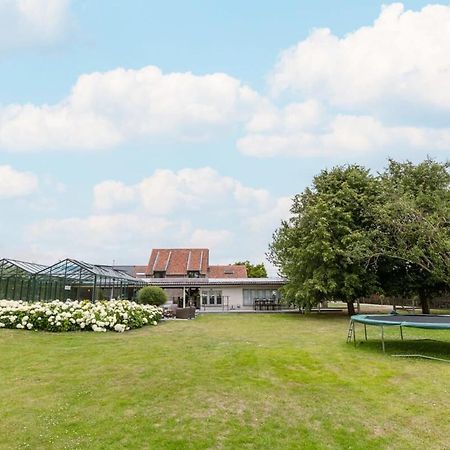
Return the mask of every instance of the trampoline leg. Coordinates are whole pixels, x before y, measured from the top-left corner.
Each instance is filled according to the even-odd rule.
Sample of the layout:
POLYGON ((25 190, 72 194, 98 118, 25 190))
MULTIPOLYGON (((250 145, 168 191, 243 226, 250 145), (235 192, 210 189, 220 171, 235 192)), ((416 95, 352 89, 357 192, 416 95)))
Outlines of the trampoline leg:
POLYGON ((402 326, 400 326, 400 332, 401 340, 403 341, 404 340, 403 335, 402 326))
POLYGON ((366 342, 368 340, 367 333, 367 329, 366 324, 364 324, 365 338, 366 342))
POLYGON ((384 328, 382 324, 381 329, 381 335, 382 347, 383 353, 385 353, 385 349, 384 334, 384 328))
POLYGON ((353 321, 352 320, 353 332, 353 338, 354 346, 356 346, 356 332, 355 334, 356 329, 355 326, 355 322, 353 321))

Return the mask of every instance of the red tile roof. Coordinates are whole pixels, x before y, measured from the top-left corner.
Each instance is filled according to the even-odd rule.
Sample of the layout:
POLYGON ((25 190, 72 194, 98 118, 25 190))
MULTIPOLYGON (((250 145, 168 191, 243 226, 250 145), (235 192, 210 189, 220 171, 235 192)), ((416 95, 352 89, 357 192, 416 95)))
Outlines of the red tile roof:
POLYGON ((187 276, 187 271, 199 271, 201 275, 206 276, 209 264, 209 249, 194 249, 153 249, 150 258, 147 270, 147 274, 151 276, 156 272, 165 272, 167 276, 187 276))
POLYGON ((146 273, 148 269, 148 266, 134 266, 134 276, 137 276, 137 274, 141 274, 139 275, 146 273))
POLYGON ((143 277, 147 270, 147 266, 127 265, 113 265, 112 268, 126 273, 134 277, 143 277))
POLYGON ((209 267, 208 274, 208 278, 247 278, 247 271, 245 265, 214 265, 209 267))

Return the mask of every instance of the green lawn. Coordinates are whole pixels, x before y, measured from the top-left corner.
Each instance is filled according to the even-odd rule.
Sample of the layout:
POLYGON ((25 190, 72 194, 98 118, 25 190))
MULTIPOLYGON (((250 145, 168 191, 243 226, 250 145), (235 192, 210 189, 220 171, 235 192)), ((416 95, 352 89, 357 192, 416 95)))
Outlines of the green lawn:
MULTIPOLYGON (((369 328, 369 341, 355 347, 345 343, 348 323, 344 316, 330 315, 211 314, 202 316, 193 321, 173 321, 123 334, 70 333, 54 334, 0 329, 0 448, 63 449, 309 449, 336 448, 367 449, 450 448, 450 364, 427 360, 399 359, 381 353, 377 328, 369 328)), ((405 342, 399 342, 398 330, 388 329, 387 352, 421 352, 450 359, 450 333, 419 330, 405 330, 405 342), (412 342, 415 337, 435 338, 443 341, 412 342)))

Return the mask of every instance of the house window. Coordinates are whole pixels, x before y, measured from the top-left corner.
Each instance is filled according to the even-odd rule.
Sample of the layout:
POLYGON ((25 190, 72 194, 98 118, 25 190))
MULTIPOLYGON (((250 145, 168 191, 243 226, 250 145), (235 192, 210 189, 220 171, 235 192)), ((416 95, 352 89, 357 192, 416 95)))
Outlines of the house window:
POLYGON ((155 278, 165 278, 166 274, 166 272, 164 271, 154 271, 153 276, 155 278))
POLYGON ((202 299, 202 305, 209 306, 221 306, 223 301, 222 292, 221 290, 203 290, 201 295, 202 299))
POLYGON ((243 306, 253 306, 256 299, 261 300, 279 300, 281 297, 279 290, 257 289, 243 289, 243 306))
POLYGON ((187 274, 188 278, 199 278, 200 276, 200 271, 188 271, 187 274))

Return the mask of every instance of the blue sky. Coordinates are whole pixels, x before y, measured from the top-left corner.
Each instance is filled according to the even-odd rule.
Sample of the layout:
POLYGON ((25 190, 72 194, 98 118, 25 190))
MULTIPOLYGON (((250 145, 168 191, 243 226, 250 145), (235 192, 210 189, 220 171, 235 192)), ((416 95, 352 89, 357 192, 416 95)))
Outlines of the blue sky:
POLYGON ((441 160, 448 158, 450 145, 450 5, 413 1, 399 3, 353 0, 343 2, 325 1, 170 2, 101 0, 0 0, 0 234, 0 256, 50 263, 68 256, 101 263, 144 264, 153 246, 210 246, 213 262, 224 263, 240 259, 262 260, 273 231, 287 214, 291 196, 303 190, 321 169, 348 162, 365 164, 376 171, 383 167, 388 156, 417 161, 429 154, 441 160))

